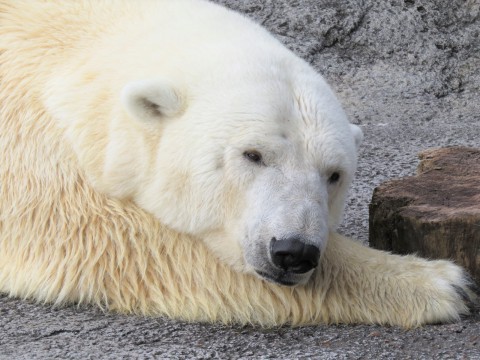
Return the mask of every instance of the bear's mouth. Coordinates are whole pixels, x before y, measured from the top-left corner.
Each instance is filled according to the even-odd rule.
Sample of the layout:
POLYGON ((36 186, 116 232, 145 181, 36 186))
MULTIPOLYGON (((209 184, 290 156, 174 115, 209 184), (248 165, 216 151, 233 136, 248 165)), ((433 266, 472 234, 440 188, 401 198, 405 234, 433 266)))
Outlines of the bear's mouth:
POLYGON ((281 273, 280 275, 274 276, 268 273, 262 271, 256 270, 255 270, 258 275, 262 278, 270 282, 272 282, 276 284, 287 286, 294 286, 299 285, 299 282, 288 279, 288 278, 290 274, 285 272, 286 273, 281 273))

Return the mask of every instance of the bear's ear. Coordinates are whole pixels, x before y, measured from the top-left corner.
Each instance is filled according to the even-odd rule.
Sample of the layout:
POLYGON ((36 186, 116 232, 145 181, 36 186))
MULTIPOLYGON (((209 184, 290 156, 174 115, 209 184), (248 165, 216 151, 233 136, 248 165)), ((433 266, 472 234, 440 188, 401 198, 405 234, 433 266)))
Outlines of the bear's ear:
POLYGON ((143 80, 131 82, 124 87, 121 97, 123 105, 128 113, 137 120, 142 121, 155 121, 162 118, 175 116, 181 112, 183 108, 183 99, 176 89, 167 81, 156 79, 154 80, 143 80))
POLYGON ((354 138, 356 147, 357 149, 358 150, 363 140, 363 132, 359 126, 352 124, 350 124, 350 128, 354 138))

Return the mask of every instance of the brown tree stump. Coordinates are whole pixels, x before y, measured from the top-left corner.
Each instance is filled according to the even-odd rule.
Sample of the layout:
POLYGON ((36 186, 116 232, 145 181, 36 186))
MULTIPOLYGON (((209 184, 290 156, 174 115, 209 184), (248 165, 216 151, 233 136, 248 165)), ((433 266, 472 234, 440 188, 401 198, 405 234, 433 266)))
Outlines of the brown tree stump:
POLYGON ((375 189, 370 207, 369 223, 370 227, 369 242, 372 247, 401 254, 416 253, 422 257, 450 259, 466 268, 478 283, 480 283, 480 149, 457 147, 453 148, 430 149, 419 153, 420 162, 416 176, 386 182, 375 189))

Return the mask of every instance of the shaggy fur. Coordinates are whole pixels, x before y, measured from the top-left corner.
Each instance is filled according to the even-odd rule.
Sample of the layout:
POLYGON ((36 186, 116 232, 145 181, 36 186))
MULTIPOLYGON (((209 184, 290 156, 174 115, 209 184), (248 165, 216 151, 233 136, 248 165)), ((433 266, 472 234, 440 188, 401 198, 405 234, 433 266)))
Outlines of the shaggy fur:
MULTIPOLYGON (((101 192, 92 183, 97 176, 91 174, 96 162, 103 163, 106 140, 103 135, 109 125, 101 119, 87 119, 96 124, 96 131, 89 133, 97 147, 90 149, 90 163, 81 163, 63 127, 57 124, 44 102, 44 85, 55 71, 81 47, 110 26, 108 22, 93 29, 87 16, 77 16, 84 11, 93 16, 98 12, 110 13, 103 1, 66 2, 0 0, 0 187, 0 291, 13 296, 58 304, 75 303, 92 303, 109 310, 198 321, 230 323, 248 323, 272 326, 284 324, 301 325, 321 323, 378 323, 412 327, 430 323, 458 320, 460 315, 468 313, 467 302, 476 300, 462 269, 447 261, 427 261, 413 256, 401 257, 370 249, 332 232, 318 268, 306 286, 286 287, 267 282, 253 275, 240 272, 213 256, 202 240, 168 228, 126 196, 119 198, 101 192)), ((78 99, 91 108, 114 101, 108 94, 98 100, 88 98, 89 94, 80 94, 90 100, 78 99)), ((134 13, 137 2, 118 2, 117 6, 126 14, 134 13)), ((85 82, 96 81, 94 74, 83 74, 85 82)), ((111 13, 112 21, 119 14, 111 13)))

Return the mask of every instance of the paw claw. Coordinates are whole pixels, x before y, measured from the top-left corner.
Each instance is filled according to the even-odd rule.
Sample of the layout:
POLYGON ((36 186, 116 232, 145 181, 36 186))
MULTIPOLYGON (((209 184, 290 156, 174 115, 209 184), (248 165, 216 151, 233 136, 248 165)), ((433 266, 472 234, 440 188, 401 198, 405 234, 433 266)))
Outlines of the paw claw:
POLYGON ((472 301, 470 297, 464 289, 460 286, 453 284, 452 286, 455 290, 457 293, 467 305, 472 301))
POLYGON ((453 288, 455 289, 457 293, 462 299, 470 311, 474 311, 477 308, 479 308, 480 291, 480 287, 476 283, 474 279, 468 273, 464 272, 464 287, 458 285, 452 284, 453 288))

